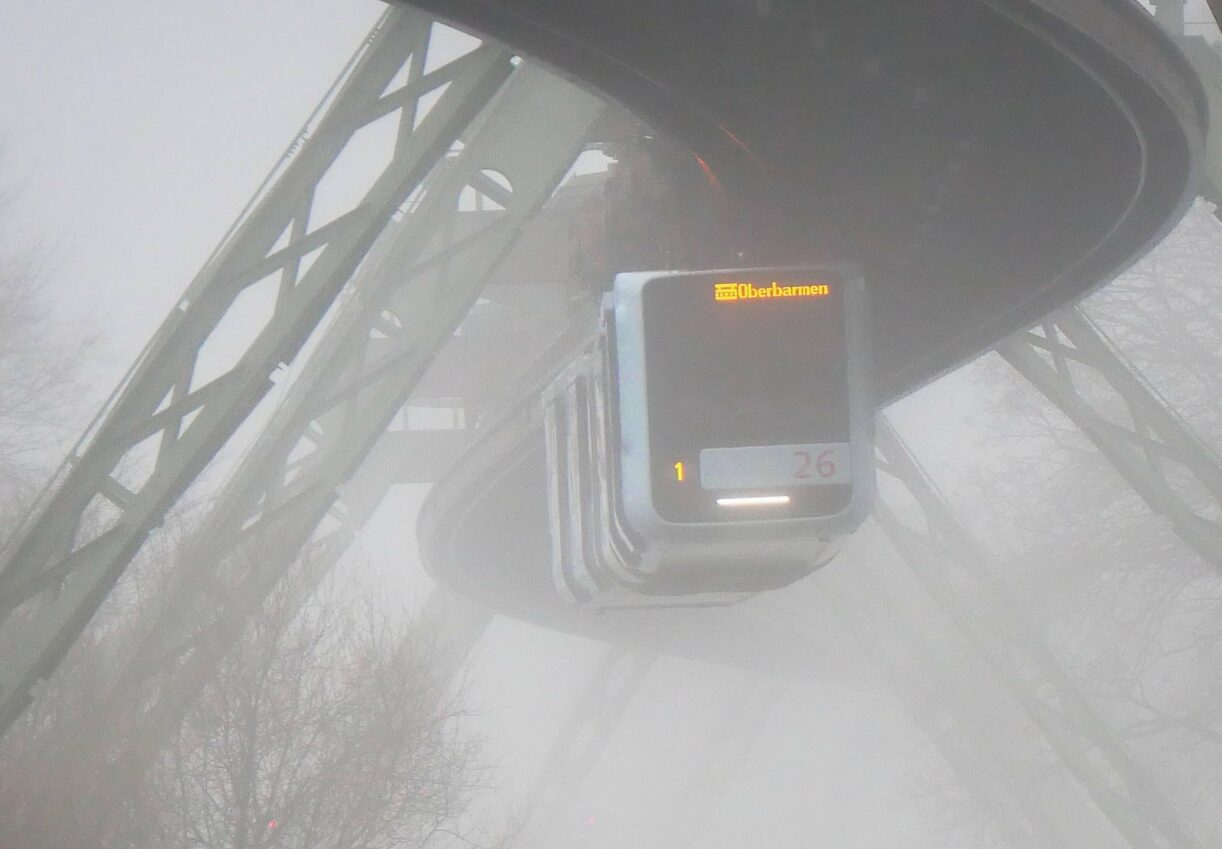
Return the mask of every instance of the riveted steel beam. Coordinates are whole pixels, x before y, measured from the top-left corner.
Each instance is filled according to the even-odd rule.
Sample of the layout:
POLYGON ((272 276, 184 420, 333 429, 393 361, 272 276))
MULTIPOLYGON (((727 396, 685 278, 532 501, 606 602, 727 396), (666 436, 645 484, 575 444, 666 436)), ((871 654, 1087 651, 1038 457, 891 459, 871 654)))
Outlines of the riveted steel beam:
POLYGON ((1124 357, 1079 307, 1058 312, 1035 328, 1008 338, 997 349, 1006 361, 1062 411, 1094 444, 1152 510, 1167 519, 1181 539, 1211 566, 1222 571, 1222 459, 1194 433, 1190 427, 1124 357), (1090 394, 1087 387, 1106 395, 1090 394))
POLYGON ((395 8, 386 14, 356 56, 318 120, 296 142, 283 167, 257 197, 177 303, 89 433, 5 551, 0 574, 0 727, 6 729, 30 701, 33 685, 53 671, 147 537, 272 386, 273 373, 296 355, 386 226, 514 71, 509 53, 486 44, 426 74, 423 61, 433 20, 416 10, 395 8), (369 180, 358 203, 326 222, 311 220, 316 191, 353 138, 375 119, 400 112, 394 155, 369 180), (247 288, 271 276, 278 278, 274 313, 230 369, 207 381, 197 371, 202 351, 247 288), (158 440, 153 466, 145 480, 131 485, 122 475, 148 441, 158 440), (398 90, 386 92, 405 69, 410 81, 398 90), (433 101, 427 112, 419 107, 426 97, 433 101))
MULTIPOLYGON (((534 66, 522 63, 462 138, 462 146, 427 181, 418 204, 390 226, 349 286, 351 292, 262 432, 228 479, 210 512, 180 550, 168 603, 141 641, 117 683, 111 705, 135 701, 143 706, 113 760, 128 776, 141 773, 176 727, 217 664, 289 569, 299 562, 304 573, 294 584, 303 599, 336 562, 400 476, 401 458, 391 457, 385 447, 413 443, 414 432, 390 427, 433 357, 451 337, 495 267, 518 238, 522 226, 552 194, 582 148, 591 125, 605 107, 598 100, 534 66), (478 231, 459 236, 460 198, 488 171, 498 174, 500 211, 478 231)), ((440 590, 431 596, 424 615, 434 628, 446 673, 455 673, 492 617, 490 613, 440 590)))
POLYGON ((874 516, 915 577, 950 623, 1008 693, 1115 831, 1134 847, 1190 847, 1199 845, 1183 826, 1173 804, 1064 669, 1041 635, 1008 602, 1007 589, 990 568, 988 556, 959 520, 906 445, 885 419, 881 419, 877 431, 880 473, 905 489, 917 509, 902 516, 880 499, 874 516))

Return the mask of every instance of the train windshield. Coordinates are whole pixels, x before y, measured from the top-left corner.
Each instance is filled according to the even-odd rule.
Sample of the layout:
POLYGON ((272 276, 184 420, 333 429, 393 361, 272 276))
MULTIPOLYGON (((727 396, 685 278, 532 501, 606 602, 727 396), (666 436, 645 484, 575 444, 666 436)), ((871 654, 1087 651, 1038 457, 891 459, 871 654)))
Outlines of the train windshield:
POLYGON ((849 387, 843 285, 839 275, 828 270, 816 276, 709 274, 657 278, 646 285, 642 294, 652 476, 655 504, 661 516, 672 521, 725 521, 724 501, 733 498, 784 496, 790 499, 773 516, 829 515, 845 508, 848 498, 849 387))

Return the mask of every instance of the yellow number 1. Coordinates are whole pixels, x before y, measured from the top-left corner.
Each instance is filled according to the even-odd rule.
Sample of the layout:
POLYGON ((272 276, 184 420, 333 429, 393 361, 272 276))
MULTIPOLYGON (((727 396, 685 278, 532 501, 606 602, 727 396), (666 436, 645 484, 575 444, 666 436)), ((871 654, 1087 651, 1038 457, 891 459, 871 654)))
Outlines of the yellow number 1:
POLYGON ((676 475, 676 480, 682 483, 685 479, 685 467, 683 462, 679 461, 674 464, 674 467, 676 475))

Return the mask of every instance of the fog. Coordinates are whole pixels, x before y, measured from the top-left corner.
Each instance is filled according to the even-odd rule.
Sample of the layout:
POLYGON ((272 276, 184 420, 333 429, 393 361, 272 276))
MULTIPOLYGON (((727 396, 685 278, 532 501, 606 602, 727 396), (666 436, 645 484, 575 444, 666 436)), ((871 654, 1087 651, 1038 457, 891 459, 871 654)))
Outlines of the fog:
MULTIPOLYGON (((413 818, 447 824, 356 845, 791 847, 1093 847, 1222 845, 1222 691, 1215 671, 1222 654, 1222 577, 1178 532, 1170 510, 1154 511, 1072 420, 992 352, 902 399, 885 412, 964 529, 962 536, 929 526, 921 504, 889 475, 881 475, 881 496, 898 521, 936 538, 912 562, 874 521, 852 535, 832 563, 794 585, 746 601, 741 622, 769 622, 788 640, 761 649, 776 658, 755 666, 627 649, 611 676, 639 674, 626 689, 604 679, 609 646, 504 616, 493 619, 455 680, 410 691, 423 704, 444 703, 430 732, 406 722, 417 772, 439 762, 474 763, 444 815, 399 801, 413 818), (793 656, 819 660, 789 674, 793 656)), ((0 183, 8 194, 0 256, 33 256, 47 331, 24 344, 57 355, 82 338, 93 340, 62 381, 73 389, 20 464, 22 498, 32 477, 45 477, 139 352, 379 15, 384 4, 349 0, 107 4, 0 1, 0 183)), ((1211 453, 1222 444, 1222 231, 1211 204, 1199 200, 1163 244, 1085 303, 1083 310, 1211 453)), ((391 488, 310 610, 379 624, 350 626, 389 658, 404 622, 421 613, 435 587, 420 563, 415 519, 429 486, 413 482, 391 488)), ((185 508, 148 545, 135 572, 152 587, 175 562, 172 551, 267 420, 312 348, 308 347, 185 498, 185 508)), ((131 804, 162 829, 145 835, 105 822, 115 846, 296 846, 292 822, 272 809, 249 813, 258 833, 186 833, 191 817, 157 819, 168 796, 154 792, 131 804)), ((0 788, 0 836, 28 840, 48 813, 12 789, 74 771, 71 753, 43 757, 34 743, 5 753, 13 766, 0 788)), ((1211 468, 1190 457, 1162 480, 1217 530, 1222 511, 1211 468)), ((1082 394, 1117 421, 1127 422, 1122 399, 1085 366, 1074 373, 1082 394)), ((85 665, 52 685, 52 692, 102 692, 111 669, 85 665)), ((35 427, 5 414, 0 390, 0 461, 13 433, 33 444, 35 427)), ((180 776, 206 773, 188 739, 189 756, 163 755, 158 764, 180 776)), ((47 727, 88 727, 88 706, 50 710, 47 727)), ((129 584, 109 615, 121 632, 125 603, 136 609, 146 589, 129 584)), ((1187 9, 1190 32, 1214 36, 1205 2, 1187 9)), ((238 320, 218 357, 236 357, 251 330, 238 320)), ((277 642, 269 637, 231 665, 237 692, 248 660, 277 642)), ((107 767, 91 764, 83 787, 107 782, 107 767)), ((275 667, 274 680, 299 683, 310 673, 275 667)), ((450 32, 438 50, 465 51, 465 37, 450 32)), ((612 160, 594 156, 580 170, 601 175, 612 160)), ((0 377, 16 375, 0 343, 0 377)), ((310 845, 334 845, 324 828, 310 845)))

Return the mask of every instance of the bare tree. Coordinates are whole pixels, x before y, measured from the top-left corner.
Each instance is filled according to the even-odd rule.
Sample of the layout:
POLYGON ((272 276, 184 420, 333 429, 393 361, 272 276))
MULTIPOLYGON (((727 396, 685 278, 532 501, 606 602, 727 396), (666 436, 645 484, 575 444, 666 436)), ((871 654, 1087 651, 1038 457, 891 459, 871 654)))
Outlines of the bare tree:
MULTIPOLYGON (((1185 801, 1182 810, 1206 846, 1222 838, 1212 807, 1191 801, 1215 798, 1222 785, 1222 685, 1213 671, 1222 659, 1222 580, 1202 563, 1064 415, 998 363, 979 368, 993 399, 988 450, 991 469, 982 473, 978 503, 995 545, 1004 545, 1015 601, 1044 627, 1067 669, 1085 688, 1172 798, 1185 801)), ((1087 310, 1125 354, 1216 451, 1222 449, 1222 231, 1203 203, 1146 259, 1088 301, 1087 310)), ((1097 388, 1084 374, 1078 388, 1088 395, 1097 388)), ((1107 393, 1098 393, 1099 404, 1109 403, 1107 393)))
POLYGON ((156 822, 154 840, 132 840, 130 845, 247 849, 251 847, 297 846, 373 849, 396 846, 428 846, 441 834, 452 832, 478 782, 473 746, 460 733, 455 697, 431 672, 426 642, 418 631, 395 626, 389 616, 367 601, 354 600, 333 582, 298 610, 290 586, 276 591, 262 615, 192 708, 178 737, 159 761, 144 808, 151 815, 136 825, 141 830, 156 822))
MULTIPOLYGON (((480 784, 475 745, 459 724, 458 691, 433 675, 427 633, 332 582, 319 593, 286 578, 225 659, 168 744, 161 747, 149 774, 118 775, 113 767, 122 749, 143 732, 132 720, 141 715, 148 692, 118 693, 114 685, 148 624, 164 612, 173 592, 176 533, 191 522, 179 514, 155 535, 51 679, 39 686, 35 704, 0 741, 0 848, 15 849, 56 846, 215 847, 333 846, 348 849, 428 845, 447 834, 458 834, 467 803, 480 784)), ((33 259, 0 254, 0 543, 10 535, 18 516, 78 425, 83 393, 78 374, 92 342, 59 321, 33 259)))
MULTIPOLYGON (((306 600, 291 576, 271 595, 262 612, 221 663, 146 777, 122 775, 110 767, 118 747, 142 730, 108 709, 118 668, 139 630, 129 609, 120 619, 109 610, 72 652, 39 700, 40 708, 15 726, 0 751, 0 845, 8 849, 62 845, 215 849, 297 846, 367 849, 432 846, 443 838, 458 837, 475 844, 463 821, 469 803, 483 785, 478 750, 462 722, 461 688, 435 676, 429 633, 347 588, 363 567, 357 561, 306 600), (127 784, 114 793, 96 794, 99 782, 127 784), (78 803, 82 799, 107 799, 108 810, 78 803)), ((161 604, 162 592, 145 592, 145 605, 161 604)))
POLYGON ((56 450, 67 437, 80 407, 81 386, 79 378, 81 358, 91 345, 90 340, 57 321, 35 262, 27 257, 10 255, 0 257, 0 520, 13 513, 45 471, 56 450))

